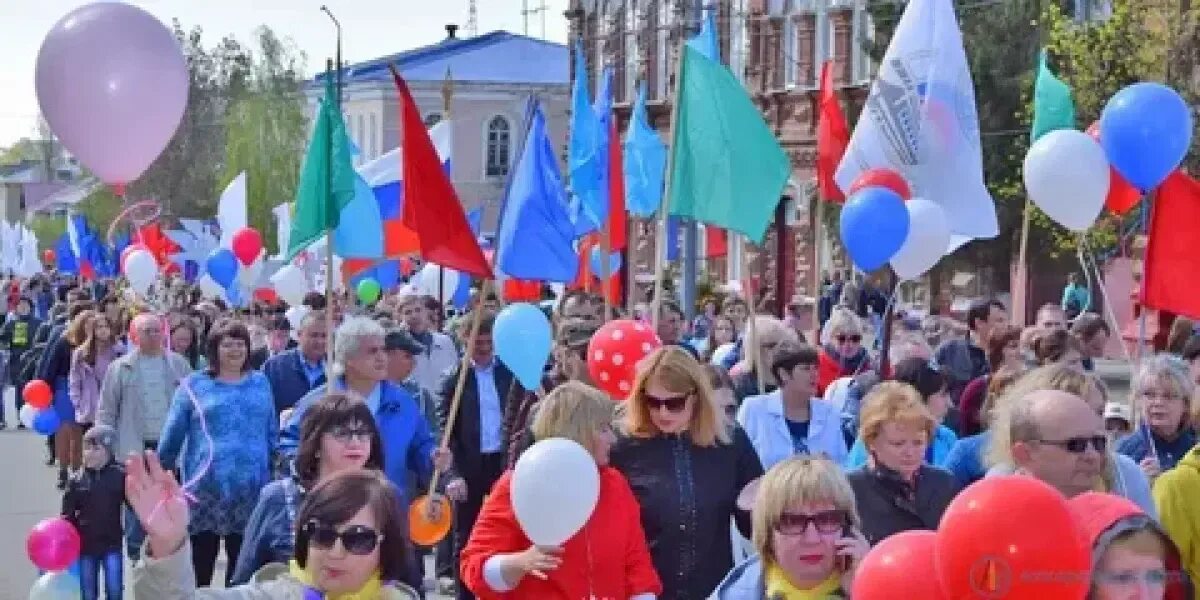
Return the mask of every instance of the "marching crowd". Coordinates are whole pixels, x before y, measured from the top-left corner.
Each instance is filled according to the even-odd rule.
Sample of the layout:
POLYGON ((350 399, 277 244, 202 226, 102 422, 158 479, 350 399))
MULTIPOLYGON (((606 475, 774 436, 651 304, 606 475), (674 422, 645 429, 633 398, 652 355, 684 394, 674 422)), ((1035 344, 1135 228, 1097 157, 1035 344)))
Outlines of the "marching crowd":
POLYGON ((963 329, 950 321, 896 319, 887 357, 873 344, 884 310, 841 299, 820 305, 820 339, 808 341, 795 320, 757 314, 737 295, 705 301, 691 324, 677 305, 665 301, 655 322, 663 346, 640 362, 631 392, 616 402, 590 384, 587 346, 606 318, 602 299, 576 290, 546 305, 555 331, 552 359, 539 390, 525 390, 494 353, 492 327, 499 300, 476 296, 466 314, 446 320, 434 297, 387 295, 372 307, 310 293, 303 316, 292 324, 279 306, 230 307, 175 279, 151 305, 130 299, 113 283, 40 277, 7 283, 9 310, 0 337, 8 349, 8 381, 20 391, 32 379, 49 383, 60 424, 48 441, 49 463, 58 467, 63 512, 84 539, 79 571, 84 599, 122 597, 124 556, 133 560, 132 587, 138 598, 418 598, 432 590, 466 598, 740 599, 849 597, 857 567, 873 545, 898 532, 934 528, 959 490, 985 477, 1018 473, 1040 479, 1066 496, 1094 550, 1090 599, 1189 599, 1200 568, 1200 450, 1196 450, 1200 338, 1187 330, 1181 343, 1137 365, 1129 399, 1113 398, 1093 369, 1112 333, 1105 320, 1070 303, 1043 306, 1032 328, 1014 327, 1003 303, 985 300, 970 306, 963 329), (512 503, 512 471, 523 450, 541 439, 572 439, 589 451, 600 473, 600 498, 585 527, 559 547, 534 546, 520 527, 512 503), (409 505, 432 481, 453 504, 453 533, 432 548, 414 546, 408 537, 409 505), (227 558, 225 589, 209 588, 221 550, 227 558), (453 402, 461 368, 466 370, 460 403, 453 402), (476 311, 482 311, 473 345, 467 342, 476 311))

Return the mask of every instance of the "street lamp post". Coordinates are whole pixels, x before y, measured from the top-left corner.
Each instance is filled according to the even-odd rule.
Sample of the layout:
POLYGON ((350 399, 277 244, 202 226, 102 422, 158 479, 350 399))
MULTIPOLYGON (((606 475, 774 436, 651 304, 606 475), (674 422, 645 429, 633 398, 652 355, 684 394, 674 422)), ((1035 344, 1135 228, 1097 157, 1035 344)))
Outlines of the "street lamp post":
POLYGON ((341 110, 343 95, 343 74, 344 66, 342 60, 342 27, 340 22, 326 5, 321 5, 320 10, 326 14, 334 24, 336 28, 336 52, 335 56, 336 70, 336 84, 339 113, 341 110))

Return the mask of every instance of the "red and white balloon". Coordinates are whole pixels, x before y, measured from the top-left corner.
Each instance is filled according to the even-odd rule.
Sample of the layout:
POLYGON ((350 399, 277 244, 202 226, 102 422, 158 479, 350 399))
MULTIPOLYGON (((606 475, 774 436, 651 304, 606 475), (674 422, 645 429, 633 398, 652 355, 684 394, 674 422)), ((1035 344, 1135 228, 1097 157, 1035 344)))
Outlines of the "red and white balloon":
POLYGON ((594 384, 615 399, 624 400, 632 390, 635 377, 637 364, 645 357, 663 345, 650 325, 639 321, 623 319, 608 322, 598 330, 589 343, 587 359, 589 373, 594 384))

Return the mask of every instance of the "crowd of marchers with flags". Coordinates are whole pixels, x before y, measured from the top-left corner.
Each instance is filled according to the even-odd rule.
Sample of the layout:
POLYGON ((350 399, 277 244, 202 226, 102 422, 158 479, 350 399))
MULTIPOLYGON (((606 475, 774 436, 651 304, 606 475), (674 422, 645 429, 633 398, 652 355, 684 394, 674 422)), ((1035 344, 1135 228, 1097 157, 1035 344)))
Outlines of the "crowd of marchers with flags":
MULTIPOLYGON (((711 14, 697 37, 680 47, 668 141, 649 126, 640 94, 623 140, 614 115, 607 71, 592 99, 579 50, 565 178, 538 101, 531 100, 494 240, 480 238, 480 215, 465 213, 450 178, 449 122, 426 129, 402 73, 392 68, 402 134, 398 149, 355 170, 333 74, 328 68, 294 204, 276 212, 282 229, 275 258, 245 220, 244 175, 223 195, 215 229, 197 220, 166 231, 153 215, 154 201, 133 200, 105 235, 77 215, 42 264, 4 259, 3 384, 18 391, 14 427, 43 435, 62 498, 26 536, 27 555, 40 571, 30 598, 249 599, 657 599, 976 598, 1181 599, 1197 597, 1200 476, 1200 339, 1195 298, 1177 287, 1200 267, 1184 230, 1198 221, 1200 186, 1178 168, 1191 141, 1191 111, 1171 89, 1147 82, 1124 89, 1109 102, 1093 136, 1076 130, 1069 88, 1042 64, 1025 179, 1031 201, 1067 229, 1086 231, 1114 193, 1154 194, 1140 310, 1165 318, 1159 335, 1122 350, 1133 371, 1129 397, 1111 392, 1100 372, 1120 331, 1092 264, 1026 324, 1023 308, 978 298, 960 315, 897 307, 894 296, 843 270, 822 275, 815 318, 773 316, 752 282, 726 286, 688 308, 662 288, 678 218, 761 243, 792 166, 745 89, 721 61, 711 14), (657 222, 655 291, 647 302, 627 303, 617 275, 630 213, 657 222)), ((818 168, 824 200, 841 202, 840 240, 856 270, 916 279, 959 245, 997 234, 995 208, 985 185, 969 72, 950 0, 915 0, 907 5, 852 135, 826 75, 822 80, 818 168)), ((76 9, 47 34, 38 61, 38 99, 55 134, 104 182, 120 192, 161 153, 185 108, 187 74, 177 42, 155 17, 130 5, 100 2, 76 9), (69 108, 92 91, 110 101, 129 91, 157 99, 134 117, 98 99, 86 132, 69 108), (62 65, 85 65, 115 42, 123 49, 101 74, 125 83, 88 91, 62 65), (123 153, 86 134, 124 127, 123 153)), ((6 227, 0 241, 27 254, 27 229, 6 227)))

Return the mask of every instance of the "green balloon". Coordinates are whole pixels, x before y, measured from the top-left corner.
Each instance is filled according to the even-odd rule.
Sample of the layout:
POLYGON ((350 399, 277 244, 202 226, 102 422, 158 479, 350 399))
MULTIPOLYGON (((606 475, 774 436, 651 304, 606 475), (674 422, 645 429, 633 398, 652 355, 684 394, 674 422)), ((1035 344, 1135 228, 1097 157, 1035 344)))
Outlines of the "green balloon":
POLYGON ((374 278, 368 278, 361 281, 357 287, 357 295, 359 300, 365 304, 373 304, 378 300, 381 294, 381 286, 374 278))

